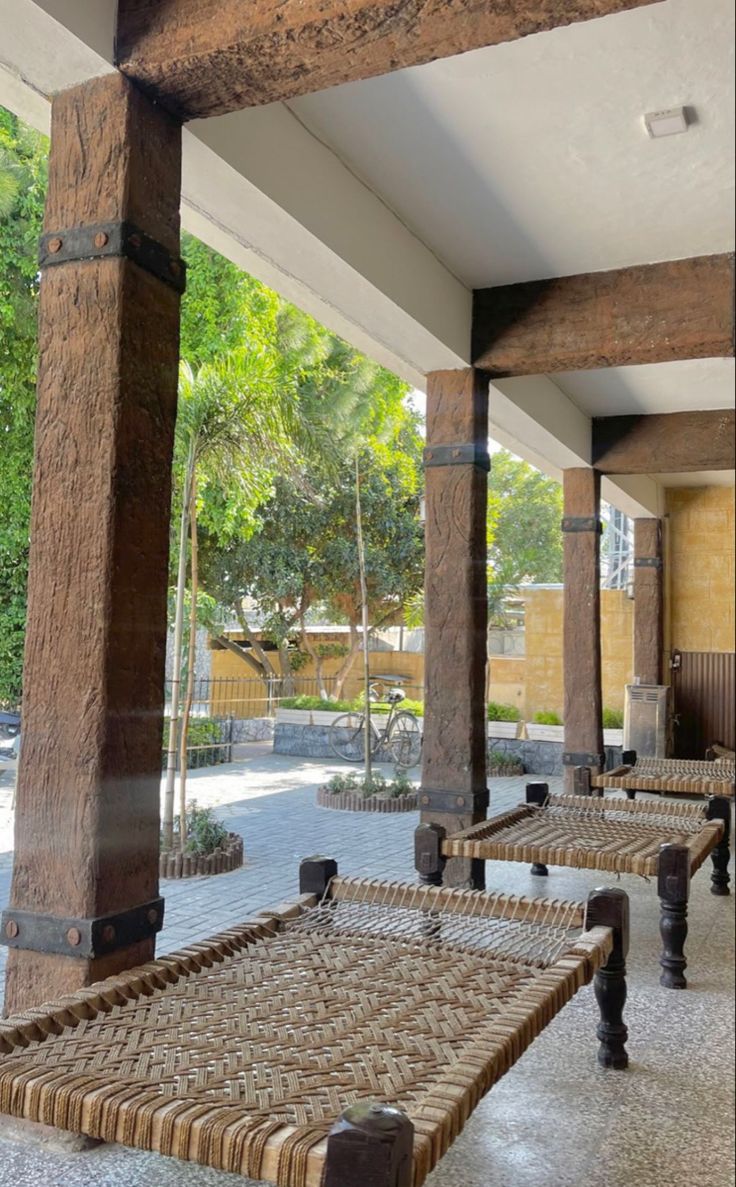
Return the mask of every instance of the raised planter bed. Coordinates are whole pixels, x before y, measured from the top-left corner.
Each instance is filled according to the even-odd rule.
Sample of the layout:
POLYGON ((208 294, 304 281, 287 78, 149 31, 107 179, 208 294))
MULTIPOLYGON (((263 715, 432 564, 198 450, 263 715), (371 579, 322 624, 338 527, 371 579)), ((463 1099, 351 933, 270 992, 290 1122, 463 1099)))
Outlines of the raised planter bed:
POLYGON ((345 792, 335 793, 330 791, 325 787, 320 787, 317 792, 316 803, 323 808, 365 812, 398 813, 418 810, 418 797, 416 792, 409 794, 395 797, 381 796, 366 796, 353 792, 345 792))
POLYGON ((526 723, 525 729, 527 738, 531 741, 564 742, 564 725, 546 725, 534 723, 526 723))
POLYGON ((604 747, 623 747, 623 729, 613 728, 603 730, 604 747))
POLYGON ((212 875, 231 871, 242 866, 244 854, 243 838, 231 832, 223 845, 212 853, 205 855, 186 853, 179 851, 162 851, 160 855, 159 874, 160 878, 184 878, 202 875, 212 875))
POLYGON ((516 721, 510 721, 488 720, 487 735, 490 738, 515 739, 520 736, 520 730, 523 723, 516 721))

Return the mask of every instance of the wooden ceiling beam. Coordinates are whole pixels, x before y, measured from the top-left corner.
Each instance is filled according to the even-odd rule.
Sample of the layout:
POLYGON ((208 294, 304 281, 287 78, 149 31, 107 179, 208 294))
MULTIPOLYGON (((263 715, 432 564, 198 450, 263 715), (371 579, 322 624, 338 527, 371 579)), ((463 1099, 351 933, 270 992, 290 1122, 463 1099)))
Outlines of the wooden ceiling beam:
POLYGON ((683 473, 700 471, 731 470, 736 469, 736 414, 733 409, 707 411, 692 411, 664 414, 637 415, 594 418, 592 422, 592 462, 595 469, 604 474, 628 475, 634 474, 683 473))
POLYGON ((570 24, 652 4, 654 0, 476 0, 317 0, 119 0, 116 57, 118 67, 182 120, 214 116, 242 108, 286 100, 348 82, 352 82, 570 24))
POLYGON ((710 357, 732 357, 734 352, 734 256, 719 254, 478 290, 474 294, 472 357, 474 366, 496 376, 514 376, 710 357))

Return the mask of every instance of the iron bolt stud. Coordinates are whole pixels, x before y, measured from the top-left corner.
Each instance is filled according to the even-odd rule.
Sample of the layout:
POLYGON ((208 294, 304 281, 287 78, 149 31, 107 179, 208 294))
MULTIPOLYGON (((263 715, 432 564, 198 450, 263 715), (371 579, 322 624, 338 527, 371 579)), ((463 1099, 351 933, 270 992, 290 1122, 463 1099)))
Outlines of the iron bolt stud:
POLYGON ((95 235, 94 242, 96 247, 101 248, 105 246, 109 240, 109 236, 104 232, 99 232, 95 235))
POLYGON ((60 250, 63 244, 62 238, 55 237, 57 238, 53 238, 48 242, 47 247, 48 252, 52 254, 57 254, 60 250))
POLYGON ((71 927, 66 934, 66 938, 71 947, 77 947, 81 942, 81 934, 77 928, 71 927))
POLYGON ((115 940, 115 929, 110 923, 103 928, 102 935, 102 939, 104 943, 109 944, 115 940))
POLYGON ((154 909, 150 909, 147 914, 148 923, 152 925, 158 921, 158 912, 154 909))
POLYGON ((13 939, 17 937, 19 933, 19 928, 17 922, 11 920, 7 922, 5 930, 8 938, 13 939))

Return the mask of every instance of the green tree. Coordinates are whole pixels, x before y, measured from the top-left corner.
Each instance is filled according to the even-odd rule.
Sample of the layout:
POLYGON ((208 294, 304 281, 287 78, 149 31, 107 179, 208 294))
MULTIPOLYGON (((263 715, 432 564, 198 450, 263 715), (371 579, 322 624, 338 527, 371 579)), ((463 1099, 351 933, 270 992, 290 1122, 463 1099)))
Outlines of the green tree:
MULTIPOLYGON (((312 657, 323 692, 322 661, 325 657, 312 645, 307 627, 315 611, 349 627, 349 644, 335 679, 335 693, 339 696, 357 655, 361 640, 361 592, 356 535, 355 469, 349 458, 337 472, 312 464, 302 475, 282 474, 275 480, 273 497, 261 508, 259 530, 248 539, 237 540, 225 549, 210 550, 203 570, 208 591, 233 607, 248 638, 253 641, 242 606, 247 597, 257 602, 265 632, 280 650, 283 674, 290 676, 294 639, 299 651, 312 657)), ((423 535, 418 516, 420 488, 420 443, 415 429, 408 423, 398 435, 405 447, 369 441, 358 451, 365 546, 368 605, 372 629, 398 620, 405 602, 421 585, 423 573, 423 535)), ((260 664, 260 656, 250 657, 252 667, 260 664)))
POLYGON ((41 233, 46 182, 47 141, 0 107, 0 492, 0 703, 18 704, 21 694, 22 664, 25 623, 36 372, 36 309, 38 290, 37 243, 41 233))
POLYGON ((502 615, 503 600, 510 587, 515 587, 524 582, 558 582, 562 580, 562 540, 560 530, 562 511, 562 491, 559 484, 506 450, 499 450, 492 455, 489 482, 488 536, 489 590, 489 611, 492 621, 502 615))

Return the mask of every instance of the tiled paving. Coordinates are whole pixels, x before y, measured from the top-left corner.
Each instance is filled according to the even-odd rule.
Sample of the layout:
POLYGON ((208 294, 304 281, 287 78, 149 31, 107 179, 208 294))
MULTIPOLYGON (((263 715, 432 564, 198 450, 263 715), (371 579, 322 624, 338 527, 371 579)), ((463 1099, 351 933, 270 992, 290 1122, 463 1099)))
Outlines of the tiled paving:
MULTIPOLYGON (((693 879, 688 947, 690 989, 683 993, 663 990, 658 983, 658 911, 655 886, 638 877, 621 880, 633 903, 627 1015, 632 1065, 628 1073, 604 1073, 594 1062, 596 1009, 591 990, 584 990, 569 1004, 482 1103, 427 1185, 436 1187, 734 1187, 733 1114, 733 900, 710 896, 707 867, 693 879)), ((294 893, 299 858, 317 851, 336 856, 345 872, 411 878, 414 815, 379 816, 334 812, 314 807, 314 789, 327 771, 323 765, 272 756, 264 746, 252 746, 244 763, 215 772, 197 772, 191 781, 197 800, 221 805, 217 812, 245 839, 247 862, 242 870, 212 878, 164 884, 168 915, 158 951, 170 950, 238 920, 252 909, 278 901, 294 893)), ((0 1145, 0 1187, 215 1187, 253 1187, 250 1181, 152 1155, 108 1146, 80 1154, 66 1154, 25 1143, 2 1141, 0 1145)), ((488 885, 520 893, 582 898, 602 879, 597 873, 553 868, 548 879, 532 878, 526 865, 488 863, 488 885)), ((509 807, 522 799, 524 778, 492 781, 493 810, 509 807)), ((0 853, 0 902, 4 901, 9 881, 9 860, 0 853)))

